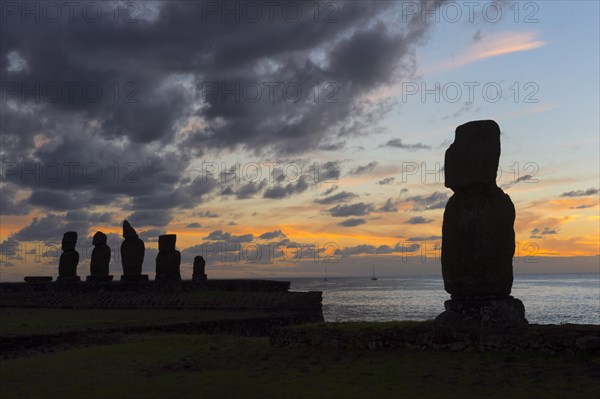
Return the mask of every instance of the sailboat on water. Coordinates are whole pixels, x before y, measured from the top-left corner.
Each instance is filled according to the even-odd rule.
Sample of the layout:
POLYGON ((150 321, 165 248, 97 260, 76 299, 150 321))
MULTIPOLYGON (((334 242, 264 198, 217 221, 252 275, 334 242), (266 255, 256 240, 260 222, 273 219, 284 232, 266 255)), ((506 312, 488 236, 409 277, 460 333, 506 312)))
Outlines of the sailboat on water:
POLYGON ((375 272, 374 265, 371 267, 373 268, 371 280, 374 281, 378 280, 375 274, 375 272))

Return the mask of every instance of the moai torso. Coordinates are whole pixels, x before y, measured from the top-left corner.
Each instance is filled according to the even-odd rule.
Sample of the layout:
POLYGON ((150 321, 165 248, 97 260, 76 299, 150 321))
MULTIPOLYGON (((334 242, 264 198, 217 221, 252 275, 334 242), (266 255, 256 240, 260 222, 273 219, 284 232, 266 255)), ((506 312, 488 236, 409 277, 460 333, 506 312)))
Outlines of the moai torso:
POLYGON ((126 220, 123 222, 123 234, 124 240, 120 247, 122 266, 123 264, 123 275, 140 275, 142 271, 142 267, 145 253, 145 246, 143 241, 138 236, 136 232, 126 220))
POLYGON ((77 232, 67 232, 63 235, 62 244, 62 253, 60 257, 59 264, 59 277, 74 277, 77 275, 76 271, 79 260, 79 255, 75 248, 77 240, 77 232))
POLYGON ((111 252, 110 247, 106 244, 107 240, 107 236, 99 231, 93 236, 93 242, 94 248, 91 255, 90 268, 90 272, 91 276, 108 276, 109 272, 109 265, 111 256, 111 252))
POLYGON ((180 277, 180 270, 181 256, 180 252, 175 249, 176 239, 176 234, 160 235, 159 238, 159 252, 156 259, 156 274, 157 278, 166 277, 180 277))

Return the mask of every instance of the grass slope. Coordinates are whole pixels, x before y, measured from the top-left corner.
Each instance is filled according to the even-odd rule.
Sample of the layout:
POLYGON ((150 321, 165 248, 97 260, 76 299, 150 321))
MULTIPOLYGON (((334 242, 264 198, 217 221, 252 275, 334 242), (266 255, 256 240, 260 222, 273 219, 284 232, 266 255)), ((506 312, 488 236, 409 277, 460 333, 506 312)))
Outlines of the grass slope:
POLYGON ((0 395, 3 399, 16 398, 172 398, 210 398, 214 397, 237 398, 449 398, 531 398, 600 397, 600 358, 589 354, 560 356, 528 352, 506 353, 458 353, 435 351, 343 351, 314 347, 292 348, 270 346, 266 338, 247 338, 227 336, 154 334, 127 336, 120 342, 5 360, 0 363, 0 395))

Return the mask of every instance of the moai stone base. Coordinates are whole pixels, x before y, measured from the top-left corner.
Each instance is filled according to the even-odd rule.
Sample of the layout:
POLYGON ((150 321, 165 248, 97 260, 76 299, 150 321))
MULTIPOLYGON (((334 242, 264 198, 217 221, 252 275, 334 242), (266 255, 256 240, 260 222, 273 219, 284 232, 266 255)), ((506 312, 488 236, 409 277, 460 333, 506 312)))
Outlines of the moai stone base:
POLYGON ((43 284, 52 282, 53 277, 49 276, 24 276, 24 281, 31 284, 43 284))
POLYGON ((505 296, 503 297, 489 297, 455 298, 445 301, 444 306, 446 310, 435 318, 435 323, 436 327, 456 330, 459 329, 468 329, 489 328, 493 329, 526 327, 529 324, 525 317, 525 309, 523 303, 518 299, 511 296, 505 296))
POLYGON ((126 274, 121 276, 120 281, 123 282, 141 283, 150 281, 148 275, 142 274, 134 274, 128 275, 126 274))
POLYGON ((56 282, 57 283, 66 284, 75 283, 79 283, 82 281, 81 280, 80 276, 58 276, 56 282))
POLYGON ((91 275, 86 277, 86 282, 100 283, 103 282, 111 282, 113 279, 113 275, 109 275, 103 276, 105 275, 99 276, 91 275))
POLYGON ((194 274, 192 277, 193 282, 202 283, 206 282, 207 280, 207 275, 205 274, 194 274))
POLYGON ((179 274, 157 274, 155 277, 155 281, 163 283, 180 282, 181 280, 181 275, 179 274))

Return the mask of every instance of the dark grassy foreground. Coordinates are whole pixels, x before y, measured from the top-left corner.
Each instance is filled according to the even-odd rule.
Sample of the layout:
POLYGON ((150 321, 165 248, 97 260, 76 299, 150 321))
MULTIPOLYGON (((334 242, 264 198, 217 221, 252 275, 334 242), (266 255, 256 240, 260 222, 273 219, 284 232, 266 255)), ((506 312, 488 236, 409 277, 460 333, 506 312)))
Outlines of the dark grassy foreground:
POLYGON ((310 347, 304 348, 275 348, 270 346, 267 338, 244 338, 227 336, 185 335, 135 335, 122 338, 121 342, 6 360, 0 366, 0 395, 4 398, 193 398, 222 397, 227 398, 302 397, 355 398, 417 397, 448 398, 482 397, 493 398, 519 397, 544 398, 586 397, 597 398, 600 394, 600 358, 588 356, 558 356, 535 353, 460 353, 429 351, 357 351, 347 352, 310 347))
MULTIPOLYGON (((597 352, 558 355, 535 352, 500 352, 472 353, 428 350, 344 350, 311 346, 293 347, 273 347, 267 337, 243 337, 224 335, 198 335, 149 332, 126 334, 112 332, 101 341, 69 346, 44 347, 20 357, 3 359, 0 365, 0 398, 208 398, 212 397, 235 398, 479 398, 600 398, 600 357, 597 352)), ((137 320, 131 321, 131 310, 89 310, 31 309, 29 313, 2 311, 0 321, 5 338, 17 334, 61 330, 69 319, 68 332, 80 330, 82 334, 91 334, 107 323, 113 326, 125 318, 128 324, 164 320, 171 324, 177 318, 200 317, 197 311, 192 314, 167 312, 138 313, 137 320), (36 327, 31 326, 34 320, 40 321, 36 327)), ((365 323, 326 323, 327 328, 365 328, 365 323)), ((367 323, 378 329, 379 323, 367 323)), ((316 324, 310 328, 321 328, 316 324)))
POLYGON ((160 309, 72 309, 50 308, 0 308, 0 338, 27 335, 35 335, 94 330, 99 331, 117 328, 138 327, 174 324, 193 321, 205 321, 229 319, 245 319, 251 317, 266 317, 270 313, 257 311, 234 312, 222 310, 160 309))

